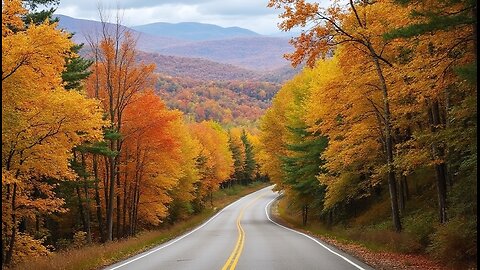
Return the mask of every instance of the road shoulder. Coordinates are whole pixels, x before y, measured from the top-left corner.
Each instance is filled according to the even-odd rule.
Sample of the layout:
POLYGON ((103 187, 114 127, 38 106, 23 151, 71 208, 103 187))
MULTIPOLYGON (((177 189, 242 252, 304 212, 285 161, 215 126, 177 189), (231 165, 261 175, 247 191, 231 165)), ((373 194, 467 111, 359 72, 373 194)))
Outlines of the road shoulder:
POLYGON ((278 209, 279 205, 279 197, 270 205, 270 216, 272 220, 284 226, 295 230, 317 239, 351 256, 375 269, 390 270, 390 269, 401 270, 447 270, 448 268, 441 266, 422 255, 404 254, 389 252, 376 252, 356 243, 344 243, 336 240, 336 239, 316 234, 298 227, 284 219, 280 214, 278 209))

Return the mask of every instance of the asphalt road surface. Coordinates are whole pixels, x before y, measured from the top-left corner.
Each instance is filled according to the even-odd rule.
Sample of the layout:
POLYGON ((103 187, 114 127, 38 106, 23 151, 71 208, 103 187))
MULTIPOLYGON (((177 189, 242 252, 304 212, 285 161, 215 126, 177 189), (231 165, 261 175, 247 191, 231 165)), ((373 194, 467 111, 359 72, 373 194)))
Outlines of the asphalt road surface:
POLYGON ((182 270, 224 270, 228 269, 249 270, 257 269, 266 270, 292 270, 323 269, 327 270, 362 269, 373 269, 367 265, 339 250, 316 239, 282 226, 272 221, 270 217, 269 207, 278 195, 270 186, 246 196, 229 205, 209 220, 190 232, 152 249, 106 268, 110 270, 141 270, 146 269, 165 270, 169 269, 182 270))

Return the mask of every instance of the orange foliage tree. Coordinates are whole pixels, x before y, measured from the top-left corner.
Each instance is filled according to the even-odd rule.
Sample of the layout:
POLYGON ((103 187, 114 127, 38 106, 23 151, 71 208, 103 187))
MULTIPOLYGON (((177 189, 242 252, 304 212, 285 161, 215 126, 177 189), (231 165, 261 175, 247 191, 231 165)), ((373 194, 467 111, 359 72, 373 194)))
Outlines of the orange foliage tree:
MULTIPOLYGON (((119 193, 115 192, 115 186, 120 187, 119 177, 117 176, 119 164, 119 160, 123 142, 121 138, 123 118, 124 112, 128 106, 138 98, 137 94, 153 86, 153 77, 154 64, 149 65, 136 62, 136 42, 134 37, 121 26, 118 22, 112 26, 103 21, 102 24, 101 40, 96 42, 93 38, 89 38, 89 43, 92 49, 94 62, 93 67, 93 74, 89 79, 87 86, 87 91, 90 96, 101 100, 104 109, 108 116, 109 126, 105 132, 109 145, 109 150, 117 155, 109 155, 106 159, 108 166, 108 179, 105 179, 105 187, 109 192, 105 193, 106 205, 106 240, 113 240, 113 230, 114 202, 116 197, 117 211, 117 225, 119 226, 121 214, 119 208, 121 199, 119 193)), ((117 235, 119 231, 117 227, 117 235)))

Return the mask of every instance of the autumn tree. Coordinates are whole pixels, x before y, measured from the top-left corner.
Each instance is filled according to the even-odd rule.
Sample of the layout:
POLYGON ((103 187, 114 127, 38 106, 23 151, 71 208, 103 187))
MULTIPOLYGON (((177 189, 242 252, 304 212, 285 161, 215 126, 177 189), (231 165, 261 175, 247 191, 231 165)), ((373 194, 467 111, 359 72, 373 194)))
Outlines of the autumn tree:
MULTIPOLYGON (((118 154, 108 156, 108 178, 105 182, 108 193, 105 194, 106 204, 106 239, 110 242, 113 238, 113 231, 114 203, 116 197, 117 211, 120 211, 119 208, 120 199, 119 194, 115 192, 115 186, 120 187, 118 172, 119 162, 122 145, 122 140, 121 136, 122 128, 122 120, 125 109, 139 96, 135 95, 153 85, 153 72, 154 66, 136 62, 136 41, 132 34, 126 31, 124 27, 120 25, 118 15, 116 24, 109 24, 105 21, 104 14, 100 13, 102 21, 102 28, 99 42, 93 38, 89 38, 89 44, 92 49, 94 62, 92 65, 93 73, 89 80, 87 90, 89 95, 101 100, 104 109, 107 113, 110 124, 106 133, 106 138, 109 142, 109 150, 118 154)), ((117 225, 120 221, 121 220, 117 220, 117 225)))
POLYGON ((410 140, 409 146, 416 145, 417 150, 430 152, 430 161, 425 161, 435 168, 438 201, 439 221, 444 224, 447 220, 447 190, 456 174, 451 171, 459 171, 459 160, 469 160, 476 159, 459 141, 470 141, 469 145, 477 145, 468 138, 476 138, 476 132, 472 132, 473 125, 468 123, 476 117, 472 107, 466 104, 476 99, 476 35, 476 1, 460 1, 440 3, 432 1, 400 1, 398 7, 408 7, 411 11, 411 20, 408 25, 394 29, 384 34, 386 40, 401 40, 409 42, 402 49, 401 65, 403 71, 398 75, 408 79, 400 86, 403 91, 399 92, 399 96, 405 100, 407 95, 423 99, 423 104, 410 103, 403 106, 417 106, 417 111, 425 113, 421 114, 407 113, 409 118, 424 122, 428 128, 413 131, 421 134, 421 140, 410 140), (467 132, 457 130, 459 122, 463 122, 462 129, 467 132), (463 116, 456 114, 459 110, 463 112, 463 116), (459 137, 461 133, 465 135, 459 137))
POLYGON ((296 66, 305 60, 309 66, 313 66, 319 57, 324 57, 341 45, 348 48, 352 52, 350 62, 357 64, 361 63, 374 69, 376 79, 373 86, 382 94, 382 101, 380 114, 383 122, 385 153, 385 162, 391 201, 393 223, 396 231, 402 230, 398 206, 394 161, 393 122, 389 97, 391 93, 391 83, 387 75, 393 66, 391 58, 392 43, 384 40, 380 35, 395 27, 405 26, 408 9, 400 9, 394 4, 388 1, 374 2, 363 1, 355 3, 351 0, 347 6, 343 7, 336 3, 325 9, 320 7, 318 3, 307 3, 303 0, 295 1, 272 0, 269 4, 270 7, 281 8, 285 10, 280 16, 284 21, 278 26, 283 30, 287 31, 297 26, 304 26, 312 21, 315 26, 301 33, 299 37, 292 39, 292 43, 297 51, 286 56, 296 66), (385 18, 388 22, 377 20, 378 17, 385 18))
POLYGON ((200 159, 199 163, 200 167, 201 179, 199 183, 199 195, 200 199, 210 198, 210 203, 213 204, 213 192, 219 188, 221 183, 228 180, 234 169, 233 162, 232 153, 229 148, 227 132, 217 123, 212 121, 203 121, 203 122, 191 124, 190 127, 191 131, 194 136, 201 144, 200 159))
MULTIPOLYGON (((120 215, 117 219, 117 235, 133 235, 138 231, 139 225, 158 225, 168 214, 167 205, 173 201, 170 193, 179 183, 179 178, 188 177, 183 181, 195 181, 195 175, 186 175, 187 170, 192 170, 184 167, 192 164, 194 158, 191 154, 186 156, 186 165, 181 144, 187 140, 181 138, 182 124, 181 114, 176 111, 169 111, 159 97, 149 90, 143 93, 137 93, 136 101, 132 103, 126 108, 122 124, 124 128, 122 141, 123 149, 119 159, 119 177, 120 184, 117 191, 121 200, 116 209, 120 215)), ((183 183, 184 187, 188 187, 188 183, 183 183)))
MULTIPOLYGON (((274 99, 271 107, 267 110, 260 123, 259 145, 260 149, 256 156, 260 165, 262 173, 267 174, 272 182, 276 184, 276 188, 284 190, 287 196, 297 202, 301 196, 297 188, 296 183, 306 181, 304 177, 296 179, 297 175, 294 176, 293 167, 297 168, 296 161, 302 154, 290 148, 306 143, 307 138, 301 136, 295 131, 304 130, 306 126, 303 109, 309 93, 312 90, 308 87, 316 74, 310 69, 306 69, 285 84, 277 94, 274 99)), ((316 179, 314 174, 315 181, 314 185, 320 186, 320 184, 316 179)), ((310 161, 316 164, 320 159, 319 155, 317 160, 310 161)))
POLYGON ((33 219, 36 215, 62 211, 63 201, 54 194, 54 185, 45 178, 60 180, 73 178, 74 174, 67 164, 72 154, 71 149, 85 141, 99 139, 103 122, 97 101, 87 99, 82 93, 66 91, 62 86, 61 76, 66 58, 70 56, 72 44, 65 33, 55 29, 56 25, 47 22, 26 27, 21 18, 25 11, 19 1, 4 1, 2 13, 2 182, 2 245, 2 262, 9 264, 15 260, 25 246, 38 245, 38 241, 22 231, 19 235, 19 222, 26 219, 33 219))
POLYGON ((201 146, 200 142, 191 134, 187 125, 183 121, 179 121, 175 129, 180 139, 182 163, 180 165, 182 172, 177 184, 169 193, 172 200, 168 208, 169 212, 168 219, 172 222, 186 218, 191 214, 193 214, 193 201, 195 200, 196 188, 200 180, 201 176, 200 170, 197 163, 198 157, 200 156, 201 146))
POLYGON ((351 66, 349 62, 349 52, 338 48, 336 55, 330 59, 317 62, 314 72, 319 75, 311 84, 310 94, 306 102, 304 118, 309 131, 318 133, 328 137, 328 146, 322 153, 322 157, 325 161, 324 168, 318 175, 318 180, 327 187, 323 206, 325 211, 332 211, 337 208, 347 206, 352 206, 361 198, 370 197, 375 189, 381 186, 385 173, 385 166, 383 152, 384 146, 383 141, 384 137, 382 119, 377 110, 382 98, 380 93, 365 85, 371 83, 371 77, 367 76, 361 80, 365 70, 356 66, 351 66))

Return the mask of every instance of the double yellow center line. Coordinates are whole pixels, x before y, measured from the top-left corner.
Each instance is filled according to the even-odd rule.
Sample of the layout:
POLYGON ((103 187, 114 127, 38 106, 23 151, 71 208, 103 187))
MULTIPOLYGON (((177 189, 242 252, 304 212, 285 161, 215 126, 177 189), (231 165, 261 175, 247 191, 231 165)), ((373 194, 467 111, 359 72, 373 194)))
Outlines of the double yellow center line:
POLYGON ((241 220, 243 216, 244 211, 251 205, 260 198, 266 194, 263 194, 257 197, 248 204, 242 208, 238 217, 236 221, 237 229, 239 234, 238 237, 237 242, 234 249, 231 254, 222 268, 222 270, 234 270, 237 264, 243 249, 245 240, 245 233, 241 225, 241 220))

